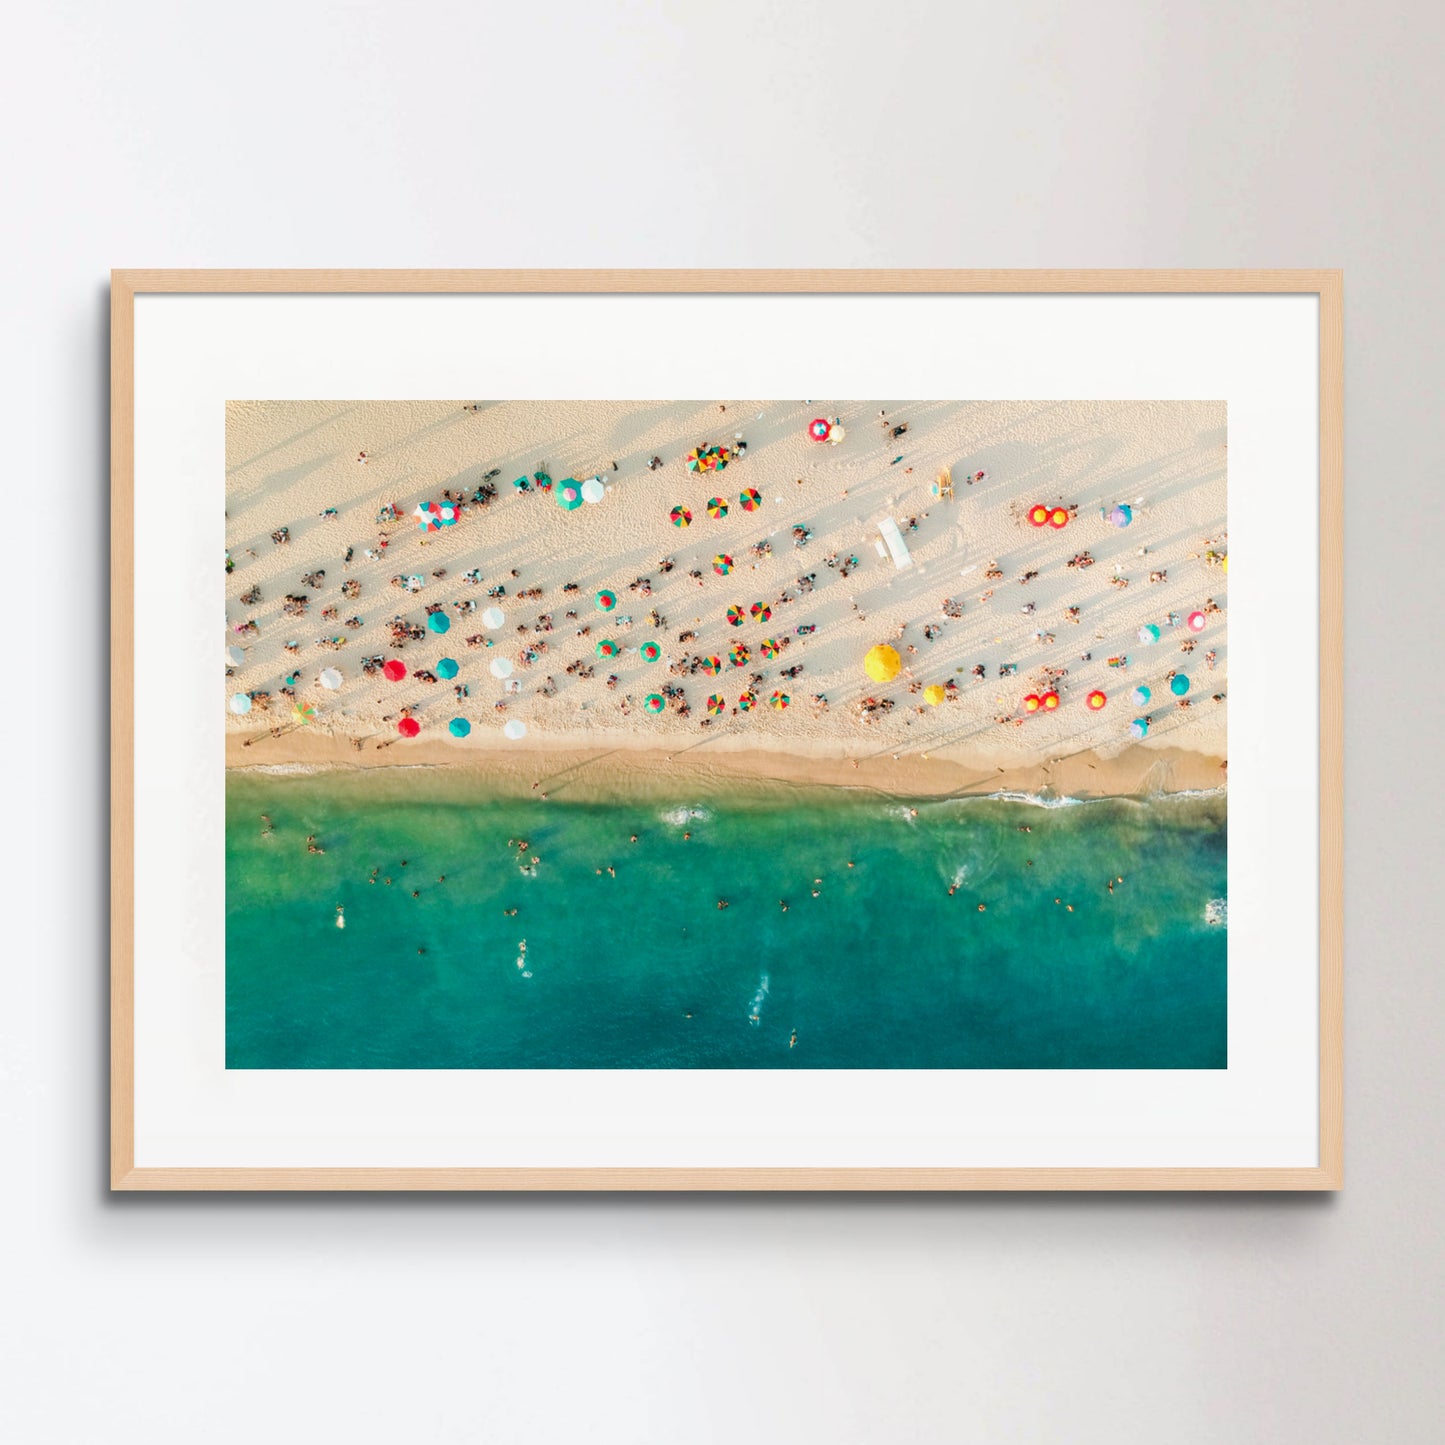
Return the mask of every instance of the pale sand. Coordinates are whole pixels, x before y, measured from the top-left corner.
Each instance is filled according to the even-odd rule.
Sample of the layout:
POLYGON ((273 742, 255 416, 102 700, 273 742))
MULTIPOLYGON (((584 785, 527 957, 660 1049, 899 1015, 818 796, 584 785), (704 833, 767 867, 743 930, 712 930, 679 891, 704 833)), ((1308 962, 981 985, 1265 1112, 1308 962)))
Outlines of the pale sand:
POLYGON ((227 765, 463 763, 530 782, 560 773, 770 777, 855 784, 916 795, 972 791, 1137 792, 1218 787, 1226 748, 1227 655, 1223 612, 1212 613, 1190 656, 1167 618, 1227 600, 1227 576, 1200 554, 1225 547, 1225 410, 1223 402, 725 402, 615 402, 404 403, 236 402, 228 407, 227 642, 247 649, 216 704, 235 691, 270 691, 271 713, 227 718, 227 765), (408 514, 417 502, 473 489, 496 466, 497 501, 424 538, 408 514), (552 495, 514 494, 511 479, 542 466, 556 479, 601 475, 610 488, 603 503, 564 513, 552 495), (381 654, 421 668, 455 656, 471 697, 458 701, 449 685, 363 676, 361 657, 381 654), (548 650, 510 698, 486 668, 493 656, 518 656, 541 612, 553 614, 548 650), (500 600, 508 621, 490 648, 468 648, 494 584, 545 589, 540 601, 500 600), (445 604, 453 629, 392 651, 383 625, 397 614, 419 623, 429 603, 445 604), (1059 711, 1001 727, 1048 667, 1066 668, 1059 711), (753 648, 752 663, 719 676, 670 676, 668 662, 696 654, 723 656, 739 640, 753 648), (747 454, 714 476, 687 472, 683 455, 698 443, 730 444, 742 432, 747 454), (906 671, 891 684, 870 683, 860 665, 869 645, 888 641, 903 653, 906 671), (916 565, 900 573, 872 545, 881 516, 898 519, 916 565), (752 672, 764 673, 759 707, 700 726, 711 692, 734 704, 752 672), (1061 531, 1031 528, 1021 514, 1033 502, 1077 504, 1078 518, 1061 531), (641 698, 668 683, 684 687, 692 716, 644 714, 641 698), (279 687, 293 667, 319 719, 298 729, 279 687), (1154 689, 1149 740, 1132 743, 1130 689, 1141 682, 1154 689), (365 561, 383 502, 404 512, 380 561, 365 561), (836 447, 808 439, 813 415, 841 416, 848 436, 836 447), (727 626, 728 605, 772 602, 771 622, 727 626), (818 628, 767 663, 756 646, 802 624, 818 628), (933 709, 908 687, 952 680, 959 696, 933 709), (1164 676, 1175 667, 1190 675, 1192 708, 1177 710, 1164 676), (864 726, 855 706, 865 696, 893 699, 894 711, 864 726), (1098 514, 1117 500, 1136 508, 1132 527, 1114 530, 1098 514), (816 590, 782 606, 775 599, 803 573, 816 573, 816 590), (398 740, 394 720, 409 705, 423 726, 421 739, 398 740), (933 499, 929 486, 942 466, 953 469, 955 500, 933 499), (365 620, 354 632, 319 616, 326 604, 365 620), (306 618, 280 614, 286 592, 312 597, 306 618), (861 562, 846 580, 822 563, 832 551, 861 562), (516 716, 530 731, 519 745, 502 741, 500 723, 516 716), (616 614, 596 612, 591 597, 602 586, 620 595, 616 614), (593 653, 598 638, 615 637, 627 651, 608 662, 593 653), (451 740, 444 727, 457 714, 474 724, 470 739, 451 740), (636 651, 650 637, 663 644, 663 660, 649 665, 636 651), (737 494, 748 486, 764 494, 759 511, 743 512, 737 494), (388 585, 394 575, 424 576, 416 596, 388 585), (793 548, 789 529, 801 521, 815 534, 806 549, 793 548), (694 513, 691 527, 675 529, 667 514, 679 502, 694 513), (336 694, 315 681, 327 665, 346 678, 336 694), (713 494, 727 498, 730 515, 714 521, 704 507, 713 494), (1091 713, 1083 699, 1095 687, 1109 693, 1108 707, 1091 713), (1165 629, 1153 647, 1136 640, 1145 621, 1165 629), (596 667, 591 681, 565 675, 574 659, 596 667), (765 706, 778 686, 793 699, 783 713, 765 706), (1097 563, 1085 571, 1064 564, 1087 548, 1097 563), (736 559, 730 577, 712 571, 717 552, 736 559), (961 619, 940 615, 945 596, 964 604, 961 619), (636 576, 651 578, 650 598, 627 590, 636 576), (451 604, 473 597, 479 611, 458 617, 451 604), (910 426, 895 442, 877 418, 910 426), (291 544, 275 547, 268 534, 289 525, 291 544), (774 554, 755 560, 749 546, 767 538, 774 554), (262 602, 243 607, 239 595, 259 584, 262 602), (238 636, 234 625, 251 617, 260 635, 238 636), (339 596, 348 578, 362 586, 355 602, 339 596), (299 580, 318 568, 327 573, 320 588, 299 580), (784 681, 779 669, 802 662, 804 674, 784 681), (316 644, 330 635, 346 639, 335 652, 316 644), (1017 676, 999 680, 999 664, 1017 663, 1017 676), (651 607, 667 620, 657 631, 646 620, 651 607), (558 695, 538 695, 549 674, 558 695), (994 560, 1006 579, 984 579, 994 560), (475 566, 484 584, 461 581, 475 566))

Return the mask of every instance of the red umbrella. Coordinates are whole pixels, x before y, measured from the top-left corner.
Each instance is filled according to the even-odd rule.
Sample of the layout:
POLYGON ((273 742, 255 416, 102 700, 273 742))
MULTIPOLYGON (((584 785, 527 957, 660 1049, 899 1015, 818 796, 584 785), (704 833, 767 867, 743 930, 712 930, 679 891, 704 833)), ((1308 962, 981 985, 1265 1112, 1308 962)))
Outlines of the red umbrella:
POLYGON ((1041 504, 1036 504, 1028 511, 1028 521, 1035 527, 1042 527, 1049 522, 1049 509, 1041 504))
POLYGON ((1100 710, 1106 705, 1107 697, 1103 691, 1095 689, 1087 695, 1086 703, 1090 710, 1100 710))
POLYGON ((407 668, 397 659, 391 659, 384 664, 383 671, 385 677, 389 680, 395 682, 403 680, 407 675, 407 668))
POLYGON ((1061 529, 1066 526, 1069 519, 1069 512, 1064 507, 1056 507, 1050 513, 1048 519, 1050 526, 1056 529, 1061 529))
POLYGON ((401 718, 397 725, 397 730, 403 737, 412 738, 416 737, 420 731, 420 725, 413 717, 401 718))

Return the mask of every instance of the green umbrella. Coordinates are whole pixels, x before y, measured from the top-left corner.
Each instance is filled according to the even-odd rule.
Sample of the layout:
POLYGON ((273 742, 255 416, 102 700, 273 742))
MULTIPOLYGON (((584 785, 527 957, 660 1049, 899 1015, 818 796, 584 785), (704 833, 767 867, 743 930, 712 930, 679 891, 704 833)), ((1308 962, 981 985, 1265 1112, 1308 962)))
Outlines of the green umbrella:
POLYGON ((580 486, 576 481, 566 481, 556 488, 557 503, 563 510, 572 511, 582 506, 583 502, 580 486))
POLYGON ((648 712, 655 714, 662 712, 665 707, 665 700, 661 694, 651 693, 644 700, 644 706, 648 712))
POLYGON ((644 661, 652 662, 657 661, 661 654, 661 649, 655 641, 649 641, 640 647, 640 654, 644 661))
POLYGON ((596 653, 599 658, 611 658, 621 653, 621 645, 613 639, 602 639, 596 645, 596 653))
POLYGON ((605 589, 597 592, 595 598, 595 604, 599 611, 608 612, 614 609, 617 603, 617 598, 614 592, 605 589))

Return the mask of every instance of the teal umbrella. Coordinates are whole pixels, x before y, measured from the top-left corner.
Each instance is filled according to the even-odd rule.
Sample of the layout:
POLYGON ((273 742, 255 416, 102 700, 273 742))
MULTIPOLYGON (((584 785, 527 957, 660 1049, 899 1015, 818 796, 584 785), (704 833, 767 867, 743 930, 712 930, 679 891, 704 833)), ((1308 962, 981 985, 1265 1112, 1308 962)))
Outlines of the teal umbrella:
POLYGON ((582 506, 583 502, 580 485, 574 480, 569 479, 558 486, 556 492, 558 505, 564 510, 570 511, 575 510, 582 506))
POLYGON ((1141 740, 1147 736, 1149 728, 1149 720, 1145 717, 1140 717, 1133 720, 1130 725, 1130 730, 1133 737, 1141 740))
POLYGON ((449 722, 448 729, 451 735, 458 738, 463 738, 469 735, 471 728, 469 721, 461 717, 456 717, 449 722))
POLYGON ((459 664, 453 658, 445 657, 439 660, 436 665, 436 672, 439 677, 449 680, 457 676, 459 669, 459 664))
POLYGON ((1142 643, 1151 644, 1159 640, 1162 630, 1155 624, 1146 624, 1138 629, 1138 638, 1142 643))
POLYGON ((1171 692, 1177 697, 1182 697, 1190 690, 1190 679, 1182 673, 1176 673, 1170 683, 1171 692))
POLYGON ((1146 686, 1141 685, 1132 690, 1131 699, 1136 706, 1146 706, 1150 703, 1152 696, 1151 690, 1146 686))
POLYGON ((430 614, 427 619, 427 627, 436 634, 445 634, 450 628, 450 621, 444 612, 435 612, 430 614))

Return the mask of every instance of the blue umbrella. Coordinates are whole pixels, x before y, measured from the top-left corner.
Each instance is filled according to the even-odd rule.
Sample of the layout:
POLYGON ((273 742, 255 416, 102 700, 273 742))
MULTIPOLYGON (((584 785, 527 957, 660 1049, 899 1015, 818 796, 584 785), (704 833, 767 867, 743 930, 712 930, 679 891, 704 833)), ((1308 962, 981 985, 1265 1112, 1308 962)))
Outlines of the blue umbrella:
POLYGON ((228 705, 231 712, 238 715, 248 714, 252 707, 252 701, 247 693, 236 693, 231 696, 228 705))
POLYGON ((464 718, 455 716, 448 724, 448 729, 451 735, 458 738, 463 738, 469 735, 472 725, 464 718))
POLYGON ((1129 526, 1132 520, 1132 510, 1127 504, 1116 504, 1108 514, 1108 521, 1117 528, 1125 528, 1129 526))
POLYGON ((436 672, 439 677, 449 680, 457 676, 459 669, 459 665, 453 658, 445 657, 439 660, 436 665, 436 672))
POLYGON ((435 612, 428 615, 427 626, 433 633, 444 634, 448 631, 451 624, 449 619, 444 612, 435 612))
POLYGON ((1155 624, 1146 624, 1138 630, 1138 639, 1146 645, 1158 642, 1162 630, 1155 624))
POLYGON ((1149 728, 1149 719, 1145 717, 1140 717, 1133 720, 1130 725, 1130 730, 1133 737, 1137 739, 1142 739, 1147 736, 1149 728))
POLYGON ((1178 697, 1184 696, 1190 690, 1190 679, 1182 673, 1176 673, 1170 683, 1171 692, 1178 697))
POLYGON ((1136 706, 1144 707, 1150 703, 1152 696, 1151 690, 1146 686, 1140 685, 1131 692, 1131 699, 1136 706))

